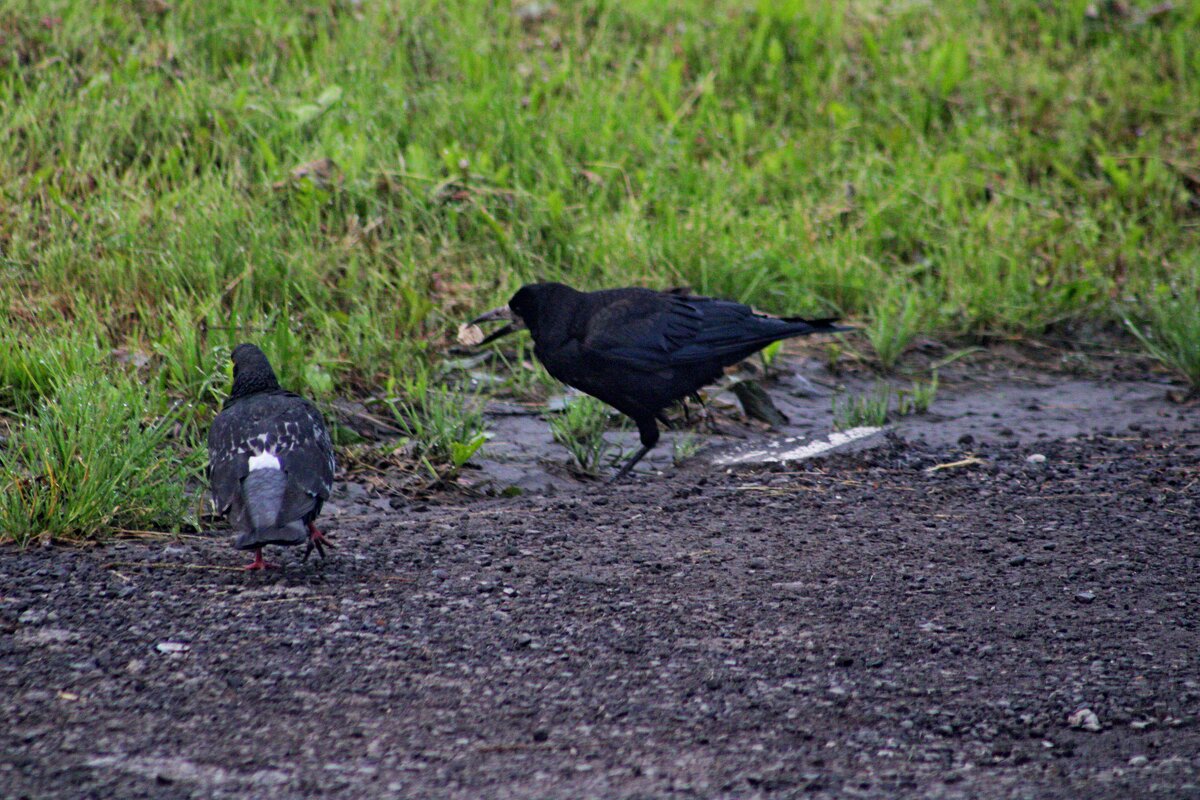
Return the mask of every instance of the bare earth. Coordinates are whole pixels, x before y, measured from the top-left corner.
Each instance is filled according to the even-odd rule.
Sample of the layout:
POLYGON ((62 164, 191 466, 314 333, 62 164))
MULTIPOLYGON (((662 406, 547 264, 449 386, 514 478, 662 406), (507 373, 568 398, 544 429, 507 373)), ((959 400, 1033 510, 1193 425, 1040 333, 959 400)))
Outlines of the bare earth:
POLYGON ((1200 539, 1196 534, 1199 433, 1190 429, 1191 409, 1162 401, 1165 387, 1143 382, 1106 385, 1057 408, 1020 396, 1000 419, 970 411, 969 385, 938 399, 941 415, 911 422, 867 449, 782 465, 715 467, 700 457, 681 469, 612 488, 555 477, 548 491, 507 499, 454 499, 389 507, 360 487, 344 486, 327 522, 338 548, 324 564, 299 564, 300 551, 273 553, 284 568, 260 575, 231 570, 244 560, 224 531, 165 543, 128 541, 88 551, 0 552, 0 797, 60 798, 658 798, 915 797, 948 798, 1200 797, 1200 539))

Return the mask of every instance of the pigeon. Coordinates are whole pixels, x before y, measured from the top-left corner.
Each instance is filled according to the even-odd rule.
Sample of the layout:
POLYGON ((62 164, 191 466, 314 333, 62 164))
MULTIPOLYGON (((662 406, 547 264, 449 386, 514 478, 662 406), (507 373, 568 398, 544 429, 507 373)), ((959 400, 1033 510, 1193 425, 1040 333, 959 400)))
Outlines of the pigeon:
POLYGON ((582 293, 559 282, 523 285, 506 305, 478 316, 471 325, 507 319, 510 323, 478 342, 484 344, 525 327, 533 337, 535 354, 553 377, 599 399, 633 419, 638 428, 642 446, 611 480, 620 480, 657 442, 664 409, 722 376, 724 368, 742 360, 775 341, 804 335, 852 330, 835 324, 835 319, 776 318, 757 313, 747 305, 725 300, 631 287, 582 293))
POLYGON ((211 426, 208 438, 209 461, 208 476, 216 512, 231 518, 241 531, 235 543, 238 549, 255 551, 255 558, 246 570, 260 570, 275 566, 263 560, 262 548, 267 545, 292 546, 307 542, 305 561, 315 548, 323 559, 330 543, 314 522, 331 491, 335 467, 332 443, 320 411, 307 399, 281 388, 267 357, 253 344, 239 344, 231 354, 234 378, 231 392, 211 426))

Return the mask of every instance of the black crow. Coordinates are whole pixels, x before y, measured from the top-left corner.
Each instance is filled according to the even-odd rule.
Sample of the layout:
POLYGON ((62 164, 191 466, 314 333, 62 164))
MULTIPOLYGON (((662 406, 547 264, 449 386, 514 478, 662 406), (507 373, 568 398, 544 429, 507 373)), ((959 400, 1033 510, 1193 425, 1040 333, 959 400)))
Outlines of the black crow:
POLYGON ((746 305, 718 299, 659 292, 641 288, 581 292, 558 282, 523 285, 507 304, 477 317, 472 324, 505 319, 511 323, 480 341, 481 345, 524 327, 529 329, 534 341, 536 355, 553 377, 601 400, 632 418, 638 428, 642 446, 612 479, 623 477, 659 440, 657 421, 665 408, 721 377, 724 368, 743 360, 772 342, 802 335, 850 330, 836 325, 834 319, 775 318, 756 313, 746 305))
POLYGON ((253 344, 241 344, 232 351, 234 379, 231 392, 209 430, 209 463, 208 472, 214 504, 219 513, 229 515, 241 530, 235 547, 255 550, 255 560, 245 569, 256 570, 272 566, 263 560, 262 549, 265 545, 297 545, 307 541, 305 561, 315 547, 323 559, 325 546, 333 546, 313 523, 331 492, 335 466, 333 447, 321 413, 309 400, 282 389, 266 356, 253 344))

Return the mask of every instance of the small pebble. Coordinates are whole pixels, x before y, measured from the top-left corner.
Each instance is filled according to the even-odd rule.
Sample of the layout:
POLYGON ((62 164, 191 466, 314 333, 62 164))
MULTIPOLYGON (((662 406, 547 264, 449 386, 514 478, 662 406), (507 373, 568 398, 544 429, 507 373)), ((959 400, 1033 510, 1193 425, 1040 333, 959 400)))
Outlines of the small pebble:
POLYGON ((1046 462, 1046 456, 1040 453, 1036 453, 1028 456, 1026 459, 1027 462, 1033 464, 1040 464, 1046 462))
POLYGON ((1074 599, 1078 602, 1084 604, 1091 604, 1096 598, 1096 594, 1089 590, 1077 592, 1074 596, 1074 599))
POLYGON ((1097 715, 1090 709, 1085 707, 1077 710, 1068 716, 1067 722, 1071 727, 1094 732, 1100 731, 1102 727, 1097 715))

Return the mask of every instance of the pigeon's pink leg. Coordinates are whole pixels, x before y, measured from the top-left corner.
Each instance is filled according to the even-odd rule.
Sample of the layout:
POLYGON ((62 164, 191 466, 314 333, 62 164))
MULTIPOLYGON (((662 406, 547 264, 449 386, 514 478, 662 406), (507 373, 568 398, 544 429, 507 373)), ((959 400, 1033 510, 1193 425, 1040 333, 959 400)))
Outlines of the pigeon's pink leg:
POLYGON ((255 551, 256 554, 255 559, 251 564, 243 568, 246 571, 267 570, 265 569, 275 568, 276 565, 265 561, 262 554, 262 548, 256 548, 255 551))
POLYGON ((334 548, 333 543, 317 528, 313 522, 308 523, 309 537, 304 559, 306 561, 314 548, 315 548, 323 560, 325 557, 324 547, 334 548))

